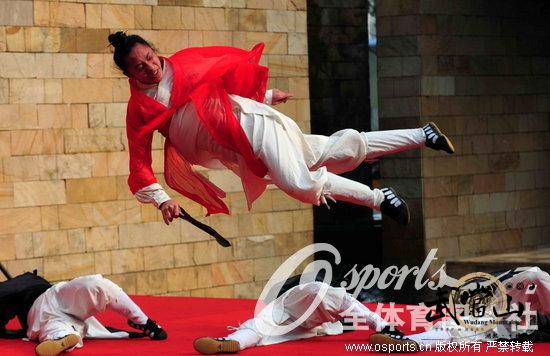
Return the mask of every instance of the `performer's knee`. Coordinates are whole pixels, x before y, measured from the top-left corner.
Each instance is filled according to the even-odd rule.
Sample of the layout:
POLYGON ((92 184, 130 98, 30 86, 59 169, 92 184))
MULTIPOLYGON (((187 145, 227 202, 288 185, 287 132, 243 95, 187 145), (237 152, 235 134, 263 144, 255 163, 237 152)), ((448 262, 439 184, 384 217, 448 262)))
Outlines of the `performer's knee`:
MULTIPOLYGON (((310 299, 310 303, 319 303, 324 310, 330 313, 336 313, 340 312, 345 299, 346 293, 343 293, 341 289, 333 287, 323 282, 314 281, 303 285, 302 288, 302 293, 310 299)), ((347 306, 351 305, 351 303, 347 306)))
POLYGON ((105 295, 115 297, 121 292, 123 292, 122 288, 112 281, 108 279, 101 276, 100 278, 96 279, 94 283, 95 287, 102 291, 105 295))
POLYGON ((103 295, 105 297, 109 297, 116 296, 121 288, 113 282, 105 278, 101 275, 97 274, 98 275, 92 275, 80 277, 72 281, 72 283, 78 283, 78 291, 84 292, 90 295, 97 296, 103 295))
POLYGON ((292 197, 304 203, 319 205, 319 200, 322 193, 322 186, 314 186, 306 187, 300 186, 299 182, 293 182, 286 185, 279 185, 279 188, 292 197))
POLYGON ((542 280, 549 280, 550 276, 545 272, 538 267, 533 267, 513 277, 513 281, 517 283, 521 282, 525 284, 530 283, 535 283, 542 280))
POLYGON ((525 288, 527 294, 533 294, 533 291, 540 292, 539 288, 545 288, 550 282, 550 275, 546 272, 542 270, 538 267, 533 267, 514 276, 507 282, 504 282, 511 287, 518 290, 525 288))
POLYGON ((550 276, 549 274, 538 267, 532 267, 528 272, 529 278, 534 281, 539 281, 543 280, 550 281, 550 276))

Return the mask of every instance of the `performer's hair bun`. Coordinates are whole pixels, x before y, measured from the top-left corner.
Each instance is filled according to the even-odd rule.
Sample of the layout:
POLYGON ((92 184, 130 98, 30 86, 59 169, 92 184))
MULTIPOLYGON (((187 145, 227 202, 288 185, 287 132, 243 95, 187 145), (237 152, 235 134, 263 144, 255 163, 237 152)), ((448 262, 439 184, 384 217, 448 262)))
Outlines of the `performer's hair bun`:
POLYGON ((108 39, 110 43, 115 49, 120 47, 123 46, 126 41, 128 37, 124 32, 120 31, 118 31, 118 32, 110 34, 108 37, 108 39))
POLYGON ((108 35, 108 41, 114 47, 113 59, 117 66, 127 75, 127 66, 126 59, 136 44, 141 44, 149 47, 153 49, 155 48, 139 35, 128 35, 122 31, 116 32, 108 35))

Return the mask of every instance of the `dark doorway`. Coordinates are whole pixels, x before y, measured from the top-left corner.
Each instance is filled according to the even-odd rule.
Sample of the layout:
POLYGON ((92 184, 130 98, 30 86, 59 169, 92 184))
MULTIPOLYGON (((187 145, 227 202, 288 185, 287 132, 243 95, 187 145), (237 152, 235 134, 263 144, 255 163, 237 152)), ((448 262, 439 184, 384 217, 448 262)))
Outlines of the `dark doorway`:
MULTIPOLYGON (((369 39, 368 22, 369 0, 356 1, 335 1, 309 0, 308 5, 308 34, 311 113, 311 131, 315 134, 329 135, 344 128, 353 128, 359 131, 371 131, 371 111, 369 83, 369 39)), ((342 263, 334 268, 337 275, 347 272, 355 263, 361 266, 369 264, 380 266, 382 262, 382 250, 380 221, 374 220, 371 209, 341 202, 337 202, 329 210, 324 206, 314 207, 314 241, 330 243, 338 249, 342 256, 342 263)), ((363 164, 352 172, 347 173, 343 176, 372 186, 373 167, 363 164)), ((324 258, 321 254, 315 258, 324 258)))

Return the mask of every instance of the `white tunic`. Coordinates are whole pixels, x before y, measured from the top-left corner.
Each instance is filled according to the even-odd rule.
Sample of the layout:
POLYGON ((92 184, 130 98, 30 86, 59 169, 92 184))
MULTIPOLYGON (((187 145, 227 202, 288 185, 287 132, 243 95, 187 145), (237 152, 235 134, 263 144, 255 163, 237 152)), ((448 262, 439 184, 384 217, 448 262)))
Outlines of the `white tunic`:
MULTIPOLYGON (((176 111, 172 118, 169 131, 169 138, 178 151, 191 163, 209 168, 229 168, 241 178, 249 206, 265 189, 267 184, 273 183, 289 195, 300 201, 318 205, 323 199, 323 189, 329 178, 331 172, 336 174, 352 170, 364 161, 367 153, 367 141, 364 134, 352 129, 341 130, 330 136, 312 135, 303 134, 297 124, 290 118, 272 108, 268 105, 235 95, 228 95, 233 107, 233 111, 252 147, 254 154, 259 157, 268 169, 268 174, 264 179, 254 175, 243 158, 238 154, 222 147, 212 138, 198 116, 191 102, 176 111)), ((158 86, 140 88, 148 95, 168 107, 173 74, 169 63, 165 61, 165 72, 158 86)), ((135 196, 141 202, 154 204, 158 207, 163 202, 170 199, 159 184, 155 183, 138 191, 135 196)), ((269 90, 266 98, 272 94, 269 90)))
POLYGON ((31 340, 37 340, 41 342, 45 340, 61 338, 69 334, 76 334, 81 338, 77 347, 82 347, 84 338, 128 338, 128 332, 116 332, 112 333, 103 326, 93 315, 106 309, 109 302, 109 297, 115 296, 122 291, 119 287, 105 279, 100 274, 79 277, 67 282, 59 282, 47 290, 35 300, 28 314, 27 320, 28 324, 27 337, 31 340), (94 289, 95 293, 90 293, 87 288, 94 289))
POLYGON ((327 286, 326 293, 320 301, 315 300, 322 286, 320 282, 310 282, 290 289, 266 306, 253 318, 248 320, 239 326, 239 330, 246 329, 252 330, 260 337, 257 346, 275 344, 288 341, 303 339, 324 335, 340 335, 343 331, 343 326, 339 319, 343 318, 339 315, 347 308, 342 308, 346 294, 346 289, 327 286), (277 330, 295 322, 302 317, 306 310, 314 303, 319 304, 302 323, 287 332, 282 333, 277 330))

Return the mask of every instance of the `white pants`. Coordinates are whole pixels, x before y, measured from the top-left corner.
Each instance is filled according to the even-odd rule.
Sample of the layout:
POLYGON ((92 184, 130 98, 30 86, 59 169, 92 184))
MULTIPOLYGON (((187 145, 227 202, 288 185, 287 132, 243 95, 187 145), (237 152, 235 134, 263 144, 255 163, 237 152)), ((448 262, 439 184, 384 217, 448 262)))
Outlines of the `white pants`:
MULTIPOLYGON (((534 267, 519 273, 503 281, 503 284, 506 288, 507 294, 512 297, 512 303, 520 303, 524 304, 529 303, 529 309, 545 315, 550 315, 550 275, 537 267, 534 267), (533 294, 527 289, 531 285, 535 285, 536 288, 533 294)), ((497 327, 486 332, 479 332, 470 330, 457 326, 455 320, 449 319, 449 320, 435 324, 431 329, 425 332, 406 336, 409 338, 421 344, 434 346, 439 343, 462 342, 486 341, 496 334, 498 338, 510 338, 513 334, 511 333, 510 326, 505 324, 497 327)))
MULTIPOLYGON (((365 161, 373 161, 385 155, 418 148, 425 144, 425 133, 421 128, 410 129, 368 132, 359 132, 353 129, 347 129, 339 131, 330 136, 310 135, 303 135, 313 149, 314 154, 317 159, 314 164, 307 167, 312 172, 326 166, 327 172, 327 181, 323 188, 323 194, 329 196, 338 201, 344 201, 377 209, 385 198, 380 189, 372 189, 366 185, 337 175, 352 170, 365 161)), ((296 161, 292 163, 299 165, 301 161, 296 161)))
MULTIPOLYGON (((234 113, 247 137, 255 155, 260 158, 268 170, 267 181, 276 185, 287 194, 300 201, 317 205, 324 200, 323 196, 327 195, 335 199, 371 207, 378 208, 385 197, 381 191, 336 175, 356 169, 363 161, 372 161, 384 155, 417 148, 425 144, 425 134, 421 128, 413 129, 370 132, 359 132, 353 129, 343 129, 329 136, 304 134, 293 120, 273 108, 253 100, 234 95, 230 95, 234 113)), ((266 182, 253 175, 242 158, 232 151, 217 144, 200 120, 192 104, 188 104, 176 112, 171 121, 169 136, 176 148, 190 163, 210 168, 228 168, 241 177, 249 205, 265 188, 266 182)))
POLYGON ((42 341, 52 339, 58 339, 70 334, 77 334, 81 340, 77 347, 82 347, 82 338, 123 338, 128 336, 126 332, 111 333, 96 320, 93 316, 98 313, 107 310, 111 310, 138 324, 145 324, 148 318, 143 312, 118 285, 100 275, 90 275, 77 278, 67 282, 61 282, 54 285, 36 299, 29 312, 27 320, 29 327, 27 331, 27 337, 32 340, 42 341))
POLYGON ((372 161, 384 155, 417 148, 425 144, 425 134, 421 128, 413 129, 370 132, 359 132, 353 129, 343 129, 329 136, 304 134, 292 119, 272 108, 249 99, 233 96, 229 96, 234 104, 235 113, 256 154, 268 168, 269 180, 289 195, 303 202, 319 205, 326 195, 334 199, 374 208, 378 208, 385 197, 379 189, 371 189, 366 185, 336 175, 356 169, 363 161, 372 161))
POLYGON ((335 288, 320 282, 309 282, 290 289, 268 305, 254 318, 248 320, 240 325, 239 329, 226 338, 239 341, 241 349, 255 346, 272 344, 324 335, 336 335, 343 333, 343 327, 340 320, 349 312, 364 318, 371 327, 381 329, 388 324, 381 317, 371 311, 346 292, 345 288, 335 288), (300 319, 311 305, 320 302, 312 313, 302 322, 286 332, 280 332, 280 328, 287 326, 300 319), (326 288, 326 293, 321 300, 315 301, 317 295, 326 288))

